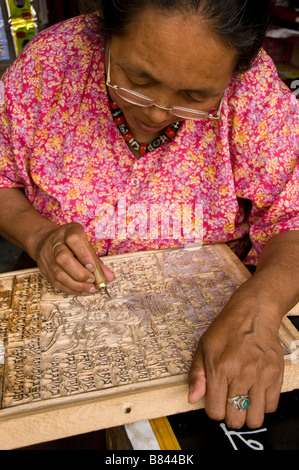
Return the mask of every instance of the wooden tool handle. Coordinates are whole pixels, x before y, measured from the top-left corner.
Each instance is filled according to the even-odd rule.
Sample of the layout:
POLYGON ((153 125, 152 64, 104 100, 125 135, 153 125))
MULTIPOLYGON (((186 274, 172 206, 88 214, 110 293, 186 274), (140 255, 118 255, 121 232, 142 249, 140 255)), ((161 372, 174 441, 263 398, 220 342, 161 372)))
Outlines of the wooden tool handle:
POLYGON ((96 265, 96 269, 93 274, 94 274, 95 278, 95 284, 97 288, 97 289, 101 289, 106 288, 107 284, 107 280, 104 274, 102 269, 98 263, 96 265))
POLYGON ((101 267, 99 262, 96 258, 96 255, 92 248, 87 240, 86 239, 86 243, 93 258, 95 263, 96 268, 94 272, 93 273, 95 277, 95 285, 97 289, 105 289, 106 291, 107 284, 107 280, 101 267))

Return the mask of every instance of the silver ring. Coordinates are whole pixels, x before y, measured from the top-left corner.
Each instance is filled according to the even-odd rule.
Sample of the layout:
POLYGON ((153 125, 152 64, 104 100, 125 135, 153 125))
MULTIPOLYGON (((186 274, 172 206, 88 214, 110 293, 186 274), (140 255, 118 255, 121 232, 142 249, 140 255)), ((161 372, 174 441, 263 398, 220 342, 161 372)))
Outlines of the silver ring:
POLYGON ((61 242, 57 242, 53 247, 52 245, 52 250, 54 254, 54 252, 55 248, 60 245, 63 245, 65 243, 61 242))
POLYGON ((250 405, 249 395, 239 395, 232 398, 228 398, 228 402, 233 406, 239 411, 245 411, 250 405))

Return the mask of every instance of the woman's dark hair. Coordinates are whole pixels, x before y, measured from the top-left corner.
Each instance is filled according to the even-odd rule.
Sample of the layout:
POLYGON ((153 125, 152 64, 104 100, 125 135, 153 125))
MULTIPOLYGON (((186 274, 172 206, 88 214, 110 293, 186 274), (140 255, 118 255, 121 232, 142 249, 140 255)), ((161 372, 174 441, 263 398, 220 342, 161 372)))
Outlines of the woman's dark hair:
POLYGON ((101 27, 105 36, 118 35, 125 34, 126 30, 134 16, 140 12, 145 6, 152 6, 160 9, 165 13, 170 13, 178 11, 190 13, 198 13, 210 29, 221 37, 224 43, 236 51, 238 59, 237 63, 236 72, 243 72, 249 69, 257 55, 262 45, 263 41, 269 22, 271 0, 99 0, 98 2, 101 19, 101 27))

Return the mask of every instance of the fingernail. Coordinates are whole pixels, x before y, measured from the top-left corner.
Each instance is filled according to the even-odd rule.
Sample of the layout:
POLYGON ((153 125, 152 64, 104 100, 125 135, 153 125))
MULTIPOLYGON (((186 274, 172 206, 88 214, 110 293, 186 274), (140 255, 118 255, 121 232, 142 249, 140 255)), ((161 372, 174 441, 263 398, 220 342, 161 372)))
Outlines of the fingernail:
POLYGON ((95 281, 95 279, 93 278, 89 278, 86 282, 90 284, 93 284, 95 281))
POLYGON ((191 386, 190 384, 189 391, 188 399, 190 399, 193 393, 194 388, 192 384, 191 386))
POLYGON ((96 286, 95 288, 94 286, 92 287, 91 288, 89 291, 90 294, 93 294, 97 292, 96 286))
POLYGON ((91 272, 94 272, 95 268, 92 264, 88 264, 84 266, 86 267, 85 268, 91 272))

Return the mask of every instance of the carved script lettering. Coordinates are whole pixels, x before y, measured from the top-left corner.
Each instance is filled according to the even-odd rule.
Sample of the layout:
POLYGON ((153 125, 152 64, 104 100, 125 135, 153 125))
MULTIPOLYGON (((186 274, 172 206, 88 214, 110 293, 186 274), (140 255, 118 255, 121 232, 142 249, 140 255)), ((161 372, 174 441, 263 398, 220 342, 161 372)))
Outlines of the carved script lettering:
POLYGON ((0 280, 0 362, 5 362, 5 373, 0 374, 1 398, 1 408, 6 408, 113 388, 187 373, 199 338, 223 307, 238 285, 238 281, 230 274, 219 254, 213 246, 194 249, 162 251, 107 258, 104 262, 114 271, 115 281, 109 285, 110 299, 104 293, 86 297, 69 295, 55 291, 37 270, 8 275, 0 280))

